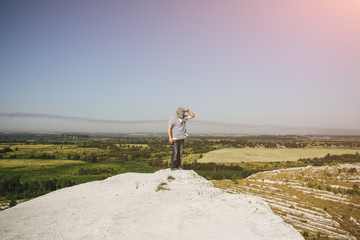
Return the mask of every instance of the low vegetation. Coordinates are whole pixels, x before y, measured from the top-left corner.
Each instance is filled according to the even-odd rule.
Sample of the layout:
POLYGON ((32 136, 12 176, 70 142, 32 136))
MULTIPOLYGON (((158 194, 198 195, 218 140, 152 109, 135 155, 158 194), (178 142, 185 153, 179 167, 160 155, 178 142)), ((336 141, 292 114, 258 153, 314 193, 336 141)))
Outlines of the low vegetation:
POLYGON ((167 186, 167 183, 165 182, 161 182, 158 186, 156 190, 156 192, 160 191, 171 190, 165 186, 167 186))
POLYGON ((66 187, 72 186, 76 183, 69 179, 52 179, 37 181, 39 180, 28 181, 21 183, 19 176, 16 175, 11 177, 2 179, 0 182, 0 197, 5 197, 9 199, 19 199, 30 198, 42 195, 51 191, 66 187))
POLYGON ((170 183, 172 181, 176 179, 172 176, 170 174, 167 179, 170 183))

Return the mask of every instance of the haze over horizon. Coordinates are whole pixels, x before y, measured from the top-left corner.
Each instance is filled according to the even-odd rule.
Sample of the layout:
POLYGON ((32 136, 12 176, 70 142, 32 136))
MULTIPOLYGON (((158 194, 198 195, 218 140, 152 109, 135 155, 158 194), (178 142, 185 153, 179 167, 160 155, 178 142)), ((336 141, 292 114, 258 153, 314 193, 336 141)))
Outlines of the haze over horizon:
POLYGON ((167 127, 167 121, 179 106, 191 109, 196 115, 189 127, 194 123, 215 122, 260 126, 266 125, 315 128, 360 130, 360 112, 357 106, 360 102, 360 2, 348 0, 342 1, 308 0, 236 1, 162 1, 156 0, 143 2, 125 1, 64 1, 58 2, 21 0, 0 2, 0 124, 0 131, 17 131, 122 132, 122 127, 134 121, 151 131, 154 126, 152 122, 164 121, 164 133, 167 127))

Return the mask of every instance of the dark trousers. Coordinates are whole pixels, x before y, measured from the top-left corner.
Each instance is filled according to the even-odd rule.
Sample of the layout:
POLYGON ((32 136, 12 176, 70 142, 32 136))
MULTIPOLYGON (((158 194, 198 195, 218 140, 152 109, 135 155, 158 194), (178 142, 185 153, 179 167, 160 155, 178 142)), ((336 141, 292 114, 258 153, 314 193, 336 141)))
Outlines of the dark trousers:
POLYGON ((171 158, 171 168, 177 168, 181 167, 181 162, 184 145, 184 139, 179 139, 181 140, 174 140, 173 147, 173 152, 171 158))

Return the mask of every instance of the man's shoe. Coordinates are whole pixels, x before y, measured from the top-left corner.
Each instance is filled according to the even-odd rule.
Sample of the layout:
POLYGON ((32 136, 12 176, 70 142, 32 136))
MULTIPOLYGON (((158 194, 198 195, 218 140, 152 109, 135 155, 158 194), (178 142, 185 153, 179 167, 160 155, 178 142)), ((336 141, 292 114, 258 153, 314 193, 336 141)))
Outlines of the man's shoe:
POLYGON ((179 167, 180 168, 176 168, 179 170, 183 170, 183 168, 179 167))
POLYGON ((171 170, 177 170, 177 168, 171 168, 171 170))

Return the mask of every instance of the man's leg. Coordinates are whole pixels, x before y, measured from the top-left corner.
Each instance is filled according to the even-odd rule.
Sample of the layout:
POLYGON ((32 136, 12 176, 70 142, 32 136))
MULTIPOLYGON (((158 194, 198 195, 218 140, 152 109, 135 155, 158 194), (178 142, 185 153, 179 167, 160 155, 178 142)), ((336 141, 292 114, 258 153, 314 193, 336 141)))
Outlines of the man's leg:
POLYGON ((178 140, 175 140, 173 144, 173 152, 171 158, 171 168, 174 169, 172 168, 177 168, 177 164, 178 148, 178 140))
POLYGON ((176 164, 176 168, 180 168, 181 167, 181 163, 183 151, 184 145, 184 139, 180 139, 182 140, 177 140, 179 141, 178 144, 177 149, 178 147, 177 151, 177 155, 178 153, 176 164))

